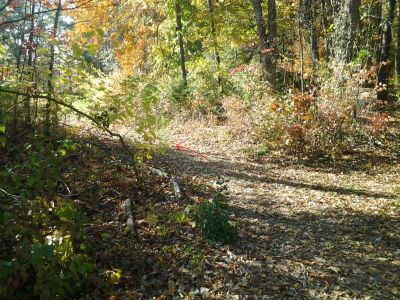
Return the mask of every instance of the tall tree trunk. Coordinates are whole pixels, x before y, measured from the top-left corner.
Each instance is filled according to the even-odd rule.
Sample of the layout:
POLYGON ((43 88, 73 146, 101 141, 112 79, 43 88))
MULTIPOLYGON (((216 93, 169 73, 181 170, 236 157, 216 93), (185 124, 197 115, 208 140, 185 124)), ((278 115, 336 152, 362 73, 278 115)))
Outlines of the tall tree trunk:
MULTIPOLYGON (((35 49, 34 40, 35 18, 35 0, 34 0, 32 1, 31 2, 31 14, 30 19, 31 19, 29 36, 28 41, 28 57, 27 66, 31 68, 27 69, 31 76, 31 80, 33 83, 33 79, 34 73, 31 67, 33 66, 33 54, 35 49)), ((31 113, 30 109, 31 105, 31 101, 30 97, 26 97, 24 104, 25 124, 28 128, 31 124, 31 113)), ((29 87, 28 86, 28 94, 32 89, 33 88, 29 87)))
POLYGON ((264 76, 271 86, 273 90, 275 89, 276 69, 276 62, 274 59, 275 54, 273 54, 274 50, 269 47, 269 42, 275 40, 276 36, 276 22, 272 22, 273 19, 276 18, 276 12, 274 15, 274 7, 270 2, 276 3, 274 0, 269 0, 269 20, 268 24, 270 32, 268 37, 267 37, 262 8, 260 0, 252 0, 252 3, 254 11, 254 15, 257 27, 257 31, 259 43, 259 48, 261 60, 262 63, 264 76))
MULTIPOLYGON (((61 11, 62 0, 59 0, 55 16, 52 32, 52 41, 50 49, 50 58, 49 71, 48 88, 49 96, 53 96, 54 92, 54 86, 53 82, 54 78, 55 54, 55 43, 54 43, 57 37, 58 27, 59 20, 61 11)), ((51 101, 47 101, 46 105, 45 114, 45 134, 49 136, 50 128, 51 103, 51 101)))
POLYGON ((276 91, 276 83, 277 61, 277 25, 276 21, 277 17, 276 0, 268 0, 268 45, 271 51, 269 55, 270 59, 270 65, 268 70, 269 78, 269 82, 271 86, 272 91, 276 91))
MULTIPOLYGON (((377 2, 373 8, 374 20, 374 24, 379 34, 379 36, 382 36, 382 2, 380 1, 378 2, 377 2)), ((376 59, 377 63, 379 63, 381 54, 380 51, 381 53, 380 45, 381 47, 381 41, 379 40, 374 43, 374 49, 376 53, 376 59)))
POLYGON ((302 25, 302 14, 301 12, 302 0, 300 0, 299 3, 298 19, 297 22, 298 38, 300 45, 300 76, 301 92, 304 93, 304 48, 303 44, 302 25))
POLYGON ((344 65, 352 60, 356 54, 354 50, 356 35, 360 17, 359 9, 361 4, 361 0, 335 0, 335 39, 335 59, 336 63, 344 65))
MULTIPOLYGON (((214 59, 216 64, 217 70, 219 72, 221 61, 220 55, 219 53, 218 46, 216 38, 216 32, 214 15, 214 11, 213 0, 207 0, 207 7, 209 16, 210 30, 213 47, 214 55, 214 59)), ((218 72, 217 80, 220 87, 222 87, 220 74, 218 72)))
POLYGON ((394 19, 395 7, 395 0, 389 0, 389 9, 388 14, 381 27, 381 39, 380 50, 379 65, 377 77, 379 86, 378 89, 377 98, 381 100, 388 100, 388 88, 389 78, 391 66, 389 59, 390 59, 390 47, 392 40, 392 24, 394 19))
POLYGON ((326 63, 329 63, 331 54, 331 50, 330 41, 328 33, 329 29, 329 21, 327 13, 328 13, 326 5, 326 0, 321 0, 321 10, 322 16, 321 14, 322 19, 322 23, 324 30, 325 53, 325 59, 326 63))
MULTIPOLYGON (((25 31, 26 19, 25 19, 22 24, 20 32, 21 32, 20 37, 20 44, 18 52, 16 59, 16 68, 19 73, 19 77, 18 81, 21 82, 22 80, 22 75, 21 58, 23 53, 25 42, 25 31)), ((18 125, 18 110, 19 96, 15 96, 13 104, 13 116, 11 130, 10 134, 13 136, 16 134, 18 125)), ((25 2, 24 16, 25 15, 27 14, 27 0, 25 2)))
POLYGON ((188 82, 187 81, 187 74, 185 56, 184 43, 182 29, 183 31, 182 20, 182 15, 180 3, 180 0, 176 0, 175 4, 176 22, 176 30, 178 38, 179 49, 180 53, 180 61, 181 75, 182 81, 185 86, 187 86, 188 82))
POLYGON ((300 19, 299 25, 310 32, 309 39, 310 50, 311 58, 313 65, 314 69, 319 59, 319 54, 318 35, 318 31, 315 25, 314 13, 316 2, 313 0, 299 0, 299 15, 300 19))
POLYGON ((213 1, 214 0, 207 0, 207 6, 209 17, 210 27, 210 31, 213 45, 214 57, 218 67, 220 66, 221 61, 218 49, 218 47, 216 39, 216 32, 214 16, 213 1))
POLYGON ((396 73, 399 78, 400 74, 400 1, 398 1, 397 16, 397 36, 396 55, 396 73))
POLYGON ((315 27, 314 11, 312 14, 311 22, 311 26, 310 41, 311 55, 314 67, 318 62, 320 57, 319 54, 319 33, 316 26, 315 27))

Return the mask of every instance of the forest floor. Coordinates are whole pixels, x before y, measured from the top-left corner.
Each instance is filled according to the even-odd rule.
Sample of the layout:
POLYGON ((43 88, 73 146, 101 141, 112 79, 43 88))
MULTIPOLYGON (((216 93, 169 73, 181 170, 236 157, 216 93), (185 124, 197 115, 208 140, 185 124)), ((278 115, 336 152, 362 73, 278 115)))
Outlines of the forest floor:
MULTIPOLYGON (((249 154, 246 138, 234 139, 225 125, 209 125, 203 121, 190 121, 169 127, 164 134, 171 147, 165 155, 156 155, 150 164, 177 177, 185 196, 181 201, 175 197, 168 180, 149 174, 143 183, 151 189, 147 195, 135 189, 136 183, 130 167, 100 150, 85 156, 83 170, 76 176, 88 179, 83 186, 72 186, 72 182, 85 182, 85 180, 70 180, 71 189, 85 192, 85 197, 79 199, 89 219, 86 234, 95 245, 92 256, 99 268, 121 270, 122 277, 111 299, 398 299, 400 295, 400 227, 399 207, 400 183, 400 147, 394 147, 390 150, 356 150, 336 162, 302 160, 271 153, 261 156, 249 154), (190 203, 211 197, 215 190, 213 185, 221 175, 228 182, 233 221, 239 229, 238 241, 228 246, 209 246, 190 222, 172 222, 171 215, 184 211, 190 203), (123 200, 130 196, 134 201, 135 230, 132 237, 124 227, 123 200), (208 161, 187 152, 181 153, 174 148, 176 143, 181 143, 207 156, 208 161)), ((83 166, 78 160, 76 166, 83 166)))
POLYGON ((165 156, 157 159, 159 165, 172 173, 195 177, 210 183, 222 176, 229 181, 230 203, 232 207, 234 219, 241 231, 237 243, 226 248, 226 255, 222 255, 220 261, 214 261, 213 265, 222 269, 211 276, 209 283, 214 296, 223 299, 258 299, 265 295, 267 299, 301 298, 316 299, 393 299, 400 297, 400 220, 396 200, 400 192, 400 151, 388 153, 378 151, 354 153, 335 163, 324 162, 320 163, 267 155, 263 158, 250 158, 239 150, 245 146, 231 142, 224 126, 203 126, 197 124, 174 127, 170 133, 171 141, 185 141, 185 144, 207 156, 209 161, 173 150, 165 156), (219 285, 219 278, 225 278, 219 285), (226 278, 226 273, 232 274, 226 278))

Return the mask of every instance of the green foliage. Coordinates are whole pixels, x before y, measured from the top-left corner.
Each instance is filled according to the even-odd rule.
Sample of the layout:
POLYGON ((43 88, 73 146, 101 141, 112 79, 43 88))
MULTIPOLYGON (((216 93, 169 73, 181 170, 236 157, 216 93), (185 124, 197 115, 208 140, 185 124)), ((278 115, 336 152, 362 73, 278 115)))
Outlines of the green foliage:
POLYGON ((167 77, 160 80, 160 96, 166 99, 176 107, 179 108, 187 106, 189 102, 192 92, 191 88, 185 84, 177 77, 167 77))
POLYGON ((122 270, 118 269, 111 269, 113 270, 108 270, 105 272, 106 278, 109 283, 113 285, 117 285, 120 281, 123 275, 122 272, 122 270))
POLYGON ((371 55, 370 51, 366 49, 361 49, 357 54, 357 55, 353 61, 353 63, 361 65, 366 62, 370 59, 371 55))
POLYGON ((42 299, 68 298, 73 296, 81 290, 86 283, 87 274, 94 270, 94 266, 85 253, 86 245, 85 238, 82 232, 85 217, 73 203, 52 196, 60 173, 63 157, 69 153, 76 150, 77 146, 72 140, 67 139, 54 143, 43 144, 38 141, 38 137, 34 136, 21 147, 10 146, 7 150, 9 154, 14 156, 13 160, 17 162, 12 165, 7 165, 4 171, 0 172, 0 183, 2 188, 12 194, 14 198, 0 194, 0 238, 2 242, 0 254, 0 298, 11 299, 23 299, 35 297, 42 299), (19 152, 20 147, 25 150, 19 152))
POLYGON ((399 197, 397 197, 396 201, 395 199, 395 204, 396 208, 400 210, 400 195, 399 197))
POLYGON ((182 256, 187 259, 189 260, 188 263, 188 267, 194 271, 197 272, 201 272, 204 270, 205 264, 205 256, 204 251, 200 248, 190 244, 186 245, 183 251, 182 256))
POLYGON ((213 198, 190 208, 191 215, 197 226, 201 231, 206 240, 212 243, 219 242, 225 244, 235 242, 237 235, 237 229, 229 221, 230 216, 228 200, 227 199, 227 183, 220 179, 217 183, 219 186, 218 190, 213 198))
POLYGON ((6 145, 7 138, 5 134, 6 132, 6 126, 4 124, 0 124, 0 148, 5 147, 6 145))
POLYGON ((262 98, 267 92, 267 88, 268 88, 263 79, 261 69, 258 65, 254 64, 242 64, 231 69, 230 74, 228 94, 237 96, 241 99, 246 102, 254 102, 262 98))
POLYGON ((173 223, 174 224, 185 224, 190 222, 191 220, 189 216, 184 212, 177 212, 169 215, 169 222, 173 223))
POLYGON ((16 297, 37 296, 44 299, 63 298, 73 295, 83 288, 87 274, 93 271, 94 267, 82 250, 84 246, 84 238, 81 233, 84 216, 70 203, 65 203, 58 199, 57 204, 42 198, 36 198, 31 204, 12 212, 6 211, 1 214, 2 240, 15 246, 14 251, 5 256, 0 256, 0 297, 11 298, 16 297), (68 210, 74 213, 66 213, 68 210))

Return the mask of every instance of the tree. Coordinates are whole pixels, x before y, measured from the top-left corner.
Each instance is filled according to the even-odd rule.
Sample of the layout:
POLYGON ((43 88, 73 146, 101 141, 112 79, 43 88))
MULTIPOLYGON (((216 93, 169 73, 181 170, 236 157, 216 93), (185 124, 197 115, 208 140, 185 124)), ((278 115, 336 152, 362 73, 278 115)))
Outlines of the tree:
MULTIPOLYGON (((214 55, 214 59, 216 64, 217 70, 219 71, 221 63, 221 60, 218 47, 216 34, 214 10, 213 0, 207 0, 207 7, 209 19, 210 27, 210 32, 212 43, 214 55)), ((218 75, 218 85, 221 86, 221 78, 219 74, 218 75)))
POLYGON ((187 86, 188 82, 187 81, 187 72, 186 67, 185 52, 183 36, 182 15, 182 11, 181 9, 180 0, 175 0, 175 4, 176 24, 176 31, 178 40, 179 50, 180 59, 181 77, 182 81, 185 86, 187 86))
POLYGON ((400 1, 397 1, 398 5, 397 10, 397 35, 396 52, 396 74, 399 78, 400 74, 400 1))
MULTIPOLYGON (((28 71, 28 75, 32 82, 34 79, 33 62, 34 62, 33 58, 36 46, 34 42, 35 26, 35 9, 36 1, 31 1, 31 11, 29 35, 27 49, 28 54, 27 63, 28 71)), ((31 103, 30 98, 29 96, 25 98, 24 106, 25 114, 25 125, 29 127, 31 124, 32 119, 31 118, 31 103)), ((28 86, 28 92, 32 90, 32 86, 28 86)))
POLYGON ((379 64, 377 76, 378 84, 379 85, 378 89, 377 98, 381 100, 387 100, 388 96, 388 89, 389 77, 391 68, 389 58, 390 60, 390 48, 392 41, 392 26, 394 18, 395 10, 395 0, 389 0, 389 7, 387 15, 385 19, 381 25, 381 39, 379 51, 379 58, 378 62, 379 64))
POLYGON ((268 70, 269 78, 269 82, 273 91, 277 90, 276 89, 276 82, 277 62, 276 57, 277 59, 277 48, 278 44, 277 37, 277 25, 276 21, 277 17, 276 0, 268 0, 268 44, 270 51, 269 55, 270 63, 268 70))
POLYGON ((276 5, 274 0, 268 0, 268 27, 269 31, 267 36, 266 27, 264 21, 263 8, 262 10, 261 0, 252 0, 252 4, 254 12, 254 17, 256 22, 258 38, 259 48, 265 79, 267 80, 270 85, 272 90, 275 90, 276 86, 276 41, 276 5))
MULTIPOLYGON (((55 44, 57 36, 58 30, 58 26, 62 5, 62 0, 59 0, 58 3, 53 25, 52 34, 52 40, 50 48, 50 54, 49 73, 49 77, 47 82, 49 95, 51 97, 53 97, 55 91, 54 90, 54 84, 53 82, 54 78, 55 56, 55 44)), ((50 127, 51 101, 49 99, 46 104, 45 119, 45 132, 48 136, 49 133, 50 127)))
POLYGON ((331 42, 329 37, 329 33, 328 33, 330 25, 329 24, 328 12, 327 9, 326 0, 321 0, 321 14, 323 29, 324 33, 325 53, 325 60, 328 64, 331 54, 331 42))
POLYGON ((335 31, 335 35, 334 39, 335 43, 334 54, 336 63, 342 64, 349 63, 354 57, 356 53, 355 49, 354 49, 360 17, 359 8, 360 10, 361 0, 345 0, 341 1, 335 0, 334 3, 335 7, 334 13, 335 31))

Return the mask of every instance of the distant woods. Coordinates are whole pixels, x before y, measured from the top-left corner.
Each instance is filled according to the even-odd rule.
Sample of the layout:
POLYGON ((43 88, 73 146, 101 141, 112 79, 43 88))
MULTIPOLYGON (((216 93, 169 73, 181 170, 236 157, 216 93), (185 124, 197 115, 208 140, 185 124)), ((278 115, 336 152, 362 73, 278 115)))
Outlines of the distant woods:
MULTIPOLYGON (((394 0, 343 0, 298 0, 282 1, 270 0, 228 1, 208 0, 200 1, 178 0, 112 1, 70 0, 66 1, 22 0, 6 0, 0 7, 1 86, 18 91, 28 96, 12 96, 0 92, 2 110, 0 121, 5 124, 11 136, 23 129, 40 125, 45 133, 49 134, 51 126, 59 121, 62 109, 45 99, 33 98, 28 95, 45 94, 71 103, 90 96, 98 97, 86 89, 94 79, 119 74, 125 79, 138 77, 142 83, 149 79, 159 90, 159 96, 175 106, 189 108, 194 105, 203 113, 223 114, 222 99, 227 95, 256 99, 256 90, 275 95, 286 95, 294 91, 306 94, 318 90, 326 80, 335 80, 338 87, 348 84, 348 79, 363 69, 369 74, 368 80, 360 81, 360 88, 371 89, 379 100, 391 100, 395 96, 400 72, 400 4, 394 0), (239 78, 243 72, 252 72, 246 79, 261 83, 248 92, 245 78, 239 78)), ((95 106, 102 111, 93 113, 114 113, 106 110, 112 103, 95 106)))

